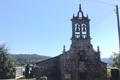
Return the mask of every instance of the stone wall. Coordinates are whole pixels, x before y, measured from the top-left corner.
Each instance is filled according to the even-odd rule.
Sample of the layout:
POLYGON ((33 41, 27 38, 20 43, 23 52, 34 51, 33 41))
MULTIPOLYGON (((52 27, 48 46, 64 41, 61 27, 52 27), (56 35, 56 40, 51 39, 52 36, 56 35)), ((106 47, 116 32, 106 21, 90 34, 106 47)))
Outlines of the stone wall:
POLYGON ((120 70, 118 69, 111 69, 111 80, 120 80, 120 70))
POLYGON ((37 65, 35 69, 34 68, 36 79, 39 80, 43 77, 47 77, 48 80, 60 80, 60 75, 59 62, 59 56, 52 58, 38 63, 35 65, 37 65))
POLYGON ((24 76, 23 73, 25 71, 25 67, 16 67, 16 79, 20 78, 24 76))

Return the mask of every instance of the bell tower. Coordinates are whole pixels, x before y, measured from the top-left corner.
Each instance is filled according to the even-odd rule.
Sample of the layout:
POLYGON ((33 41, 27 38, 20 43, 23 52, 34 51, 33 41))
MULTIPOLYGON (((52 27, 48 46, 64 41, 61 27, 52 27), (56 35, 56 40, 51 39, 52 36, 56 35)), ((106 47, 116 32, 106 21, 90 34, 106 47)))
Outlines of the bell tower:
POLYGON ((79 6, 79 12, 78 10, 76 17, 73 13, 73 18, 71 19, 72 23, 72 36, 71 41, 72 39, 72 43, 71 47, 73 48, 73 47, 77 48, 78 46, 78 48, 83 47, 90 45, 91 42, 90 41, 91 37, 90 39, 90 24, 89 26, 90 18, 89 20, 88 15, 86 16, 84 16, 84 14, 81 8, 81 3, 79 6))

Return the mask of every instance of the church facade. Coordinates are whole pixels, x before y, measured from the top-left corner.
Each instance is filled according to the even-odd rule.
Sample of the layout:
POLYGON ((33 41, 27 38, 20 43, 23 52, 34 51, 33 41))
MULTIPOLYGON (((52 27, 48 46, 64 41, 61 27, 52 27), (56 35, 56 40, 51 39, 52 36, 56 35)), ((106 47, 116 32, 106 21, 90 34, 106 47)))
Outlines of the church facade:
POLYGON ((79 7, 79 12, 78 10, 77 15, 73 15, 72 20, 71 18, 72 26, 72 32, 71 45, 69 50, 67 51, 66 51, 64 46, 63 53, 57 56, 40 62, 36 63, 35 71, 35 75, 37 80, 45 80, 43 79, 52 80, 107 80, 107 64, 101 61, 100 55, 100 51, 98 46, 97 51, 94 50, 92 44, 91 45, 90 28, 90 18, 89 20, 88 16, 85 16, 81 8, 81 4, 79 7))

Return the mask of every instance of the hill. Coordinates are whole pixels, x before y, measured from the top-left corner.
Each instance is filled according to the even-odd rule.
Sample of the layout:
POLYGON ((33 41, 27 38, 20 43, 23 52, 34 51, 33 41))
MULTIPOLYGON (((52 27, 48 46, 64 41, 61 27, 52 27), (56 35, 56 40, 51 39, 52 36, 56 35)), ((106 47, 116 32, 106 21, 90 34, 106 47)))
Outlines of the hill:
POLYGON ((45 56, 34 54, 12 54, 10 55, 14 58, 16 65, 21 66, 22 66, 26 64, 33 64, 40 61, 50 58, 49 56, 45 56))
MULTIPOLYGON (((19 66, 27 64, 33 64, 43 60, 51 58, 49 56, 45 56, 36 54, 11 54, 15 61, 16 65, 20 65, 19 66)), ((112 59, 110 58, 102 58, 102 61, 108 64, 108 65, 112 65, 113 63, 112 59)))
POLYGON ((112 58, 102 58, 102 61, 108 64, 108 66, 112 66, 113 62, 112 58))

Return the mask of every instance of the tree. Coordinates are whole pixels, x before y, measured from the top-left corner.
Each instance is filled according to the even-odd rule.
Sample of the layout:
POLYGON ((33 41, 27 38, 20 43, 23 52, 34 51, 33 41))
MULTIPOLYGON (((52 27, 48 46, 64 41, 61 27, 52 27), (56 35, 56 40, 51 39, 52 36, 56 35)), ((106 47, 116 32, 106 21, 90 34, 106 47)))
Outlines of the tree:
POLYGON ((7 49, 5 45, 0 45, 0 79, 10 78, 14 76, 15 76, 15 69, 14 62, 11 56, 9 55, 8 48, 7 49))
POLYGON ((31 66, 30 77, 31 78, 35 77, 34 76, 34 66, 31 66))
POLYGON ((120 68, 120 53, 114 53, 114 55, 112 57, 114 63, 113 64, 114 67, 120 68))
POLYGON ((30 77, 30 67, 28 63, 25 68, 25 77, 28 78, 30 77))
POLYGON ((29 64, 27 64, 25 68, 25 72, 22 74, 24 74, 26 78, 33 78, 34 76, 34 66, 29 64))

